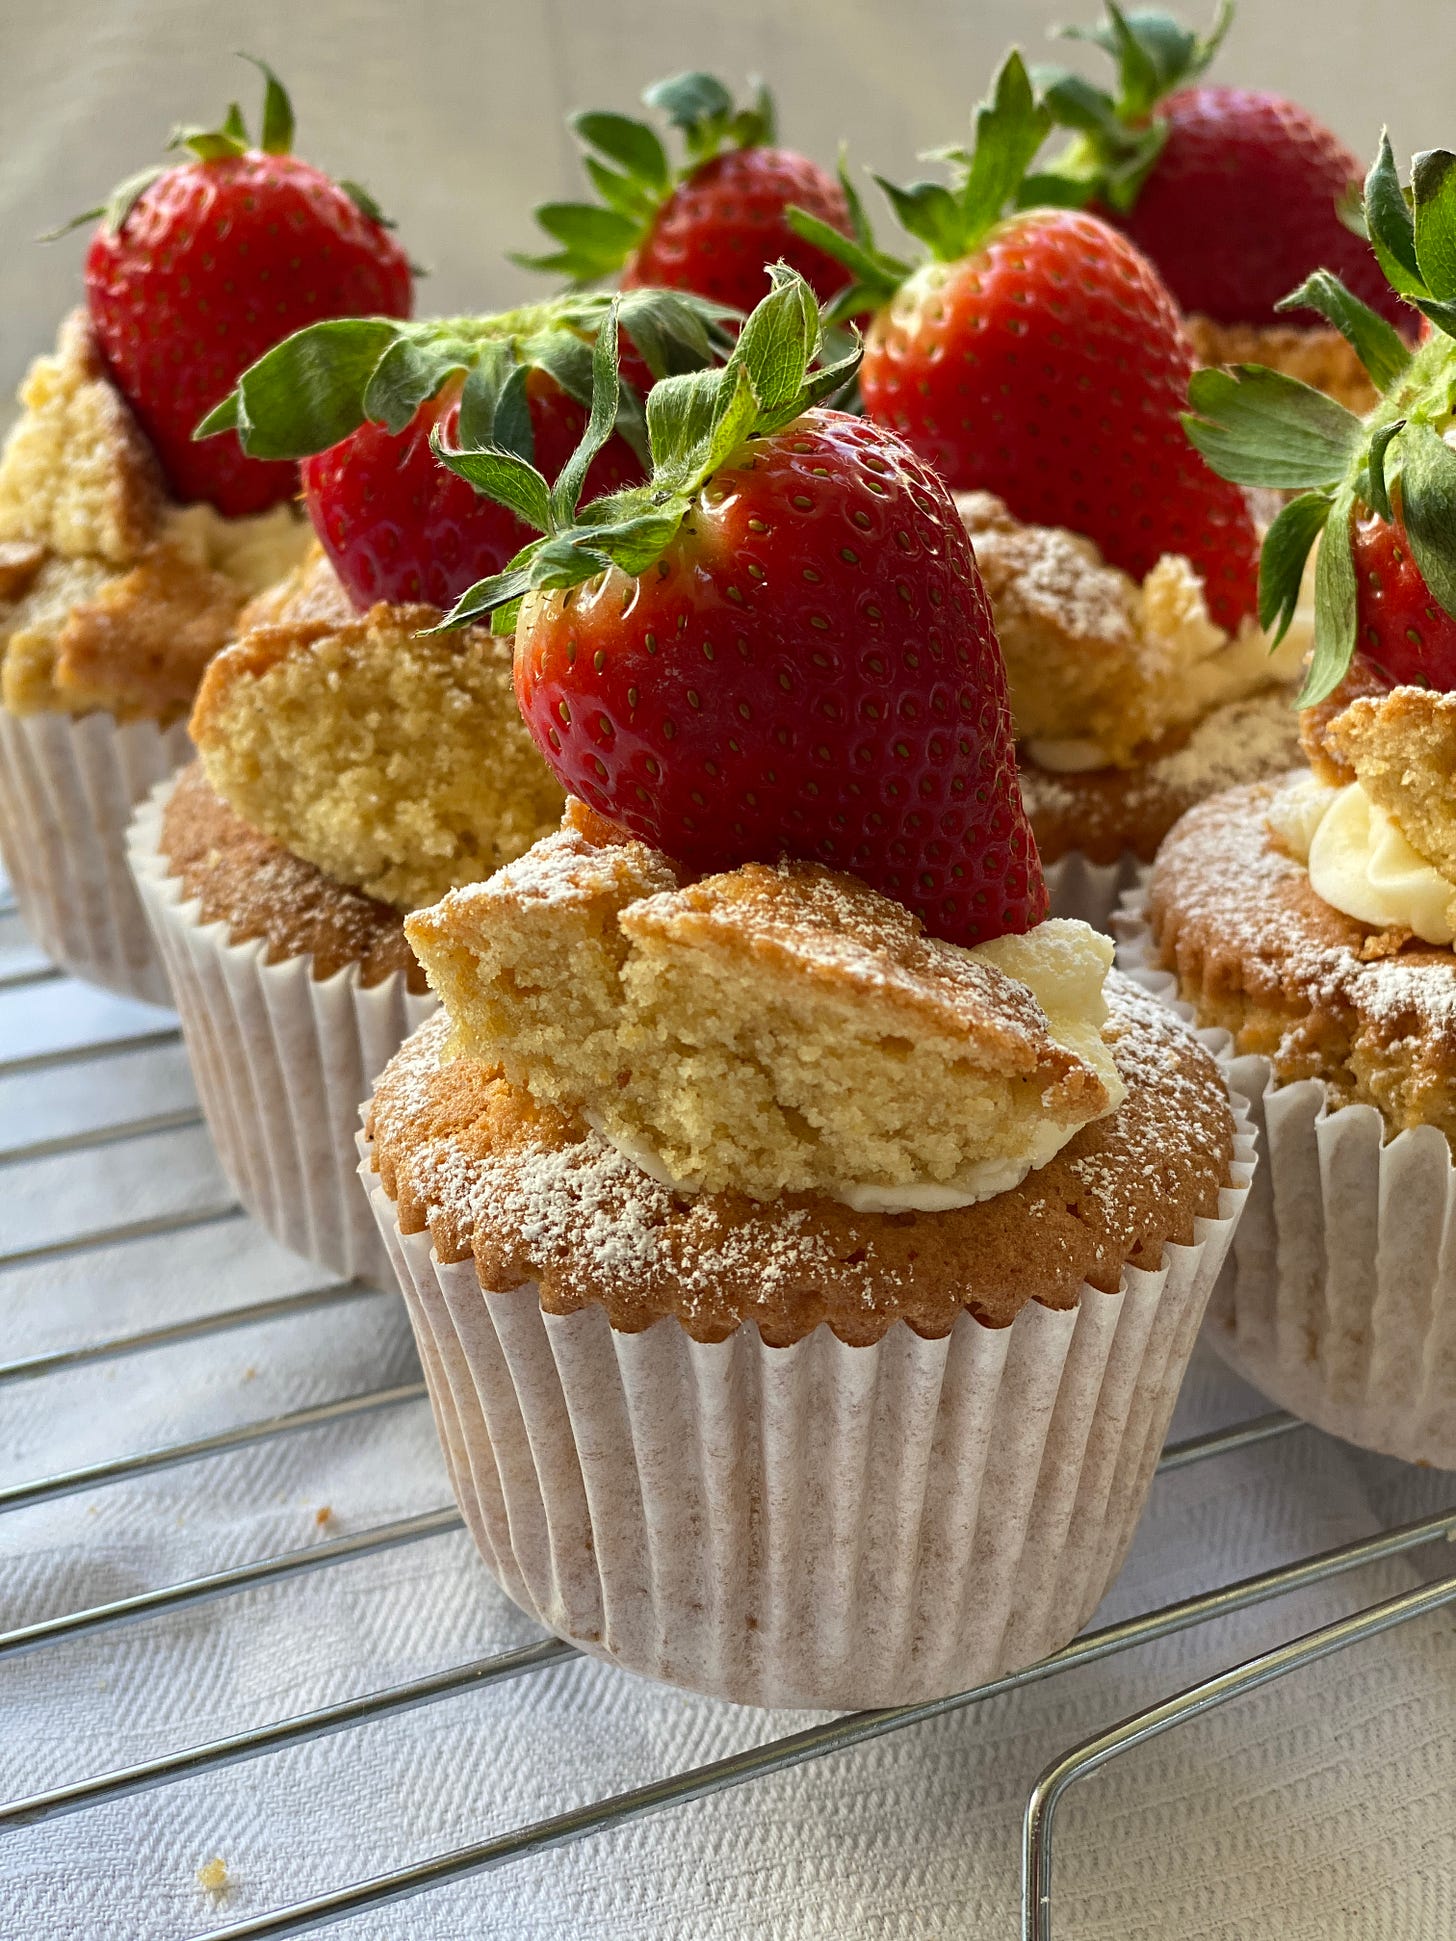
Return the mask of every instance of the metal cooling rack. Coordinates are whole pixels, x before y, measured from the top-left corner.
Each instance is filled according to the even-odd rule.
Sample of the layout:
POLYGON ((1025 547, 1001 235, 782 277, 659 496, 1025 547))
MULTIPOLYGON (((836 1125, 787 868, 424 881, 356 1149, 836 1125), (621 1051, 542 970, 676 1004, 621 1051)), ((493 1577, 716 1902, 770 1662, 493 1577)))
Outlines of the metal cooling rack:
MULTIPOLYGON (((299 1935, 668 1809, 858 1745, 1350 1573, 1442 1539, 1456 1539, 1456 1506, 1091 1632, 1035 1666, 936 1702, 845 1716, 513 1830, 195 1937, 199 1941, 299 1935)), ((1021 1941, 1052 1941, 1054 1832, 1058 1807, 1070 1787, 1108 1762, 1191 1719, 1336 1652, 1456 1603, 1456 1575, 1451 1573, 1305 1634, 1131 1715, 1055 1759, 1031 1789, 1024 1813, 1021 1941)), ((550 1638, 0 1805, 0 1833, 83 1811, 508 1680, 521 1679, 577 1656, 574 1646, 550 1638)), ((0 1661, 92 1633, 152 1618, 459 1531, 462 1519, 448 1506, 0 1633, 0 1661)), ((415 1380, 280 1414, 206 1437, 151 1449, 0 1490, 0 1514, 426 1398, 424 1382, 415 1380)), ((343 1302, 382 1297, 379 1289, 341 1283, 0 1363, 0 1388, 343 1302)), ((7 1058, 6 999, 60 975, 32 953, 21 953, 14 967, 0 968, 0 1079, 176 1040, 172 1026, 7 1058)), ((237 1206, 220 1202, 171 1216, 78 1231, 39 1246, 0 1251, 0 1268, 235 1219, 237 1206)), ((0 1166, 142 1138, 201 1122, 189 1107, 0 1150, 0 1166)), ((1164 1448, 1159 1475, 1301 1431, 1302 1424, 1279 1412, 1164 1448)), ((0 918, 15 922, 12 898, 0 888, 0 918)))

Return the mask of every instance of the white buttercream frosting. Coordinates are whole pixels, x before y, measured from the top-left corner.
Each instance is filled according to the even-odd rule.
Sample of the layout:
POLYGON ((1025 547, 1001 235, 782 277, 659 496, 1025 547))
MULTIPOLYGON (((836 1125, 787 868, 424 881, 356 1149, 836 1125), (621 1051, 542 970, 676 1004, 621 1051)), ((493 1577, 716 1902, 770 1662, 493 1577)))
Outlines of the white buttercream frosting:
POLYGON ((1269 807, 1268 821, 1290 852, 1306 864, 1312 888, 1327 904, 1356 919, 1383 929, 1406 930, 1430 944, 1448 947, 1456 938, 1452 918, 1456 887, 1413 847, 1392 817, 1375 803, 1357 781, 1341 788, 1323 785, 1310 776, 1284 788, 1269 807))

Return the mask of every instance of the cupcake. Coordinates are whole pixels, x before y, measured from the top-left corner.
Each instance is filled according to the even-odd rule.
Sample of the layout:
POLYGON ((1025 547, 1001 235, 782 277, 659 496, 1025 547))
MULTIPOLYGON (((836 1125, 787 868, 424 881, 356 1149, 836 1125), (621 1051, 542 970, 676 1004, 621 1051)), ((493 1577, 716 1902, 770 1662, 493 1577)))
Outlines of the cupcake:
POLYGON ((523 729, 513 697, 509 645, 482 628, 437 635, 438 608, 380 603, 358 614, 325 559, 316 553, 243 636, 210 662, 191 720, 197 760, 157 788, 136 814, 130 859, 174 993, 202 1106, 228 1176, 244 1204, 282 1243, 341 1274, 377 1278, 389 1272, 347 1157, 360 1099, 393 1050, 433 1006, 402 929, 402 915, 518 855, 559 818, 563 797, 523 729))
MULTIPOLYGON (((406 919, 406 931, 443 1004, 388 1064, 367 1112, 360 1165, 411 1312, 454 1488, 487 1564, 522 1608, 590 1653, 689 1688, 756 1704, 877 1705, 947 1693, 1063 1644, 1100 1600, 1131 1538, 1194 1334, 1243 1198, 1252 1153, 1215 1064, 1179 1021, 1109 970, 1111 944, 1078 921, 1046 918, 1046 889, 1017 792, 1004 673, 965 531, 943 483, 891 431, 823 406, 854 365, 816 369, 817 315, 807 285, 782 267, 724 369, 689 378, 653 420, 653 478, 580 511, 562 504, 589 442, 550 505, 552 534, 462 601, 455 617, 515 610, 517 696, 540 749, 572 797, 561 830, 496 875, 406 919)), ((597 344, 595 422, 606 422, 615 378, 610 317, 597 344)), ((497 485, 526 500, 517 470, 497 485)))
POLYGON ((187 717, 205 663, 232 637, 247 601, 290 570, 302 555, 307 530, 289 507, 228 519, 206 503, 179 505, 166 492, 153 451, 107 370, 87 316, 78 312, 63 325, 55 354, 36 360, 20 393, 23 412, 0 457, 0 846, 27 928, 52 959, 68 971, 135 997, 166 1003, 166 982, 126 868, 123 835, 134 801, 188 756, 187 717))
POLYGON ((1268 664, 1256 623, 1258 536, 1248 496, 1207 467, 1180 423, 1195 362, 1176 304, 1153 264, 1102 216, 1067 206, 1037 206, 1039 176, 1019 180, 1050 126, 1018 53, 1010 54, 977 114, 974 153, 954 152, 955 182, 893 191, 895 212, 929 253, 917 268, 843 244, 857 280, 834 307, 844 317, 870 309, 860 381, 866 416, 895 429, 962 499, 1006 655, 1026 798, 1056 912, 1104 924, 1124 883, 1186 802, 1230 779, 1278 771, 1293 755, 1293 734, 1268 696, 1281 672, 1268 664))
POLYGON ((1214 1063, 1175 1019, 1107 967, 1111 943, 1069 919, 967 949, 926 937, 903 906, 817 864, 754 865, 681 885, 660 851, 604 839, 576 811, 563 831, 493 879, 409 920, 409 934, 445 1003, 388 1065, 369 1110, 364 1172, 411 1311, 454 1488, 477 1545, 505 1591, 536 1620, 591 1652, 655 1677, 742 1702, 841 1707, 909 1702, 962 1688, 1039 1658, 1069 1640, 1100 1601, 1128 1545, 1252 1159, 1214 1063))
MULTIPOLYGON (((1308 766, 1283 781, 1230 792, 1194 809, 1169 836, 1150 876, 1144 922, 1130 925, 1126 961, 1160 973, 1203 1021, 1231 1034, 1234 1082, 1253 1097, 1268 1160, 1212 1311, 1212 1339, 1233 1364, 1274 1399, 1348 1440, 1412 1460, 1456 1469, 1456 1208, 1452 1156, 1456 1127, 1456 547, 1443 484, 1456 462, 1431 425, 1444 419, 1456 369, 1456 344, 1441 326, 1413 357, 1352 310, 1355 345, 1376 366, 1397 355, 1373 418, 1349 421, 1345 443, 1302 506, 1301 545, 1268 539, 1264 572, 1273 599, 1288 605, 1307 548, 1323 523, 1314 648, 1302 720, 1308 766)), ((1286 379, 1260 383, 1262 411, 1252 420, 1231 379, 1197 388, 1202 436, 1227 468, 1245 477, 1287 461, 1290 433, 1317 420, 1335 432, 1327 403, 1286 379)), ((1419 158, 1412 190, 1420 264, 1440 264, 1456 233, 1435 191, 1441 174, 1419 158)), ((1366 211, 1382 249, 1411 238, 1411 219, 1385 146, 1366 211)))
POLYGON ((1158 12, 1110 16, 1105 24, 1085 34, 1115 57, 1119 69, 1116 95, 1060 69, 1043 73, 1046 101, 1055 119, 1075 133, 1049 169, 1078 200, 1095 200, 1154 263, 1180 307, 1200 366, 1258 364, 1287 373, 1361 414, 1375 404, 1376 386, 1332 315, 1320 272, 1333 273, 1363 302, 1413 335, 1416 320, 1391 292, 1367 241, 1344 221, 1344 204, 1358 197, 1364 172, 1355 154, 1308 109, 1276 93, 1203 82, 1233 16, 1225 9, 1209 36, 1201 36, 1158 12))
MULTIPOLYGON (((199 759, 137 816, 131 857, 172 981, 205 1113, 238 1196, 281 1242, 341 1273, 387 1278, 389 1267, 353 1169, 358 1105, 390 1054, 433 1005, 402 928, 403 914, 494 872, 558 823, 564 798, 524 727, 514 698, 510 642, 483 627, 440 633, 443 611, 480 577, 504 566, 530 535, 518 518, 439 464, 431 444, 479 426, 518 437, 562 464, 586 422, 586 409, 551 373, 573 374, 590 352, 580 333, 608 300, 584 297, 502 316, 401 324, 385 316, 341 321, 296 333, 246 373, 212 425, 237 431, 248 454, 302 460, 303 500, 321 544, 297 574, 252 610, 250 630, 210 664, 191 719, 199 759), (326 361, 336 377, 323 407, 310 376, 326 361)), ((712 356, 716 308, 642 291, 629 314, 656 361, 712 356)), ((609 426, 581 489, 594 495, 642 475, 634 444, 609 426)))
POLYGON ((186 718, 207 660, 235 634, 248 599, 289 572, 303 556, 307 529, 287 502, 297 491, 297 467, 245 457, 233 435, 199 447, 191 433, 249 362, 296 325, 361 309, 409 312, 410 267, 371 202, 290 156, 292 108, 267 69, 262 147, 251 147, 236 107, 222 128, 179 134, 187 158, 123 184, 102 215, 86 256, 86 308, 63 324, 55 354, 37 359, 20 393, 23 413, 0 459, 0 843, 27 927, 62 967, 131 995, 165 1002, 168 988, 126 869, 123 835, 133 803, 187 757, 186 718), (302 251, 316 266, 306 279, 293 274, 302 251))
POLYGON ((1120 896, 1151 861, 1163 837, 1188 807, 1229 786, 1283 774, 1298 757, 1298 724, 1291 697, 1312 630, 1312 591, 1277 648, 1250 616, 1232 634, 1211 620, 1204 588, 1187 557, 1166 553, 1139 582, 1105 561, 1092 541, 1068 530, 1021 524, 993 494, 959 494, 957 499, 990 598, 1007 666, 1022 794, 1048 876, 1054 908, 1104 928, 1120 896))

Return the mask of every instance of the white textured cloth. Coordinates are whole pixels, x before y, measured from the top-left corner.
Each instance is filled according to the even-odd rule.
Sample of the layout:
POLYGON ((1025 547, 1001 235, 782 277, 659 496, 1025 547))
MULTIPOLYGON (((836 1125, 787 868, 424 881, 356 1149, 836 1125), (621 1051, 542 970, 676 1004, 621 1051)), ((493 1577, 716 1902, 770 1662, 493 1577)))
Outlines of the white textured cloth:
MULTIPOLYGON (((1262 1648, 1452 1566, 1444 1546, 723 1795, 353 1920, 340 1932, 384 1940, 840 1941, 1002 1941, 1016 1929, 1019 1823, 1026 1790, 1051 1757, 1122 1716, 1262 1648)), ((739 1712, 580 1662, 0 1839, 0 1935, 9 1941, 185 1937, 449 1849, 794 1729, 807 1715, 739 1712), (214 1898, 196 1876, 216 1856, 231 1885, 214 1898)), ((1448 1941, 1456 1926, 1456 1627, 1447 1612, 1345 1653, 1128 1755, 1071 1795, 1058 1823, 1056 1941, 1448 1941)), ((457 1534, 0 1663, 0 1794, 14 1798, 395 1683, 527 1640, 532 1633, 457 1534)), ((426 1406, 417 1404, 0 1518, 0 1626, 6 1629, 445 1504, 448 1493, 426 1406)), ((400 1301, 386 1295, 0 1390, 0 1486, 406 1379, 415 1367, 400 1301)), ((1403 1469, 1307 1432, 1163 1477, 1102 1622, 1443 1507, 1456 1481, 1403 1469)), ((41 1259, 0 1271, 2 1359, 324 1283, 236 1217, 185 1232, 41 1259)), ((200 1128, 0 1165, 0 1223, 6 1252, 114 1222, 220 1206, 228 1197, 200 1128)), ((0 1080, 0 1150, 190 1102, 181 1049, 167 1042, 0 1080)), ((79 986, 55 981, 0 994, 0 1060, 90 1039, 155 1033, 168 1018, 79 986)), ((1195 1362, 1176 1430, 1185 1435, 1263 1408, 1205 1355, 1195 1362)), ((0 976, 30 962, 14 916, 0 919, 0 976)))

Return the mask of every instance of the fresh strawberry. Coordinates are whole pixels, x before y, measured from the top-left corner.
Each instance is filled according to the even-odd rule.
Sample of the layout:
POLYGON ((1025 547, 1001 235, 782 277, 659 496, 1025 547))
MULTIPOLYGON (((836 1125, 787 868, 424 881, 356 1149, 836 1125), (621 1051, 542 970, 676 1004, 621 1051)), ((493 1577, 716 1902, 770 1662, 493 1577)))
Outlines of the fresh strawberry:
POLYGON ((1325 271, 1315 272, 1297 294, 1346 336, 1381 396, 1364 419, 1286 374, 1254 365, 1198 372, 1190 389, 1189 437, 1228 480, 1295 493, 1265 537, 1260 577, 1260 622, 1280 639, 1298 606, 1304 568, 1315 538, 1321 538, 1315 582, 1315 647, 1300 702, 1313 707, 1339 688, 1358 650, 1392 680, 1456 690, 1456 451, 1448 440, 1456 381, 1456 153, 1429 150, 1415 157, 1409 193, 1403 189, 1385 138, 1365 185, 1364 217, 1374 252, 1391 283, 1433 329, 1414 353, 1392 325, 1325 271))
POLYGON ((844 190, 824 170, 801 154, 775 147, 774 105, 762 88, 752 109, 735 111, 729 92, 710 74, 689 73, 656 83, 642 97, 683 133, 687 163, 675 172, 652 126, 620 115, 596 112, 576 114, 571 126, 589 150, 585 166, 602 204, 551 203, 536 209, 537 221, 560 247, 545 255, 517 255, 515 261, 586 284, 617 274, 622 288, 657 286, 693 292, 743 312, 750 310, 768 289, 766 265, 785 260, 826 301, 849 280, 837 262, 788 228, 783 212, 791 204, 801 205, 835 231, 848 231, 849 212, 844 190))
POLYGON ((90 316, 113 375, 151 441, 174 496, 185 501, 205 500, 230 517, 257 512, 297 492, 296 467, 246 459, 233 437, 201 449, 191 441, 196 422, 234 385, 240 373, 280 339, 314 320, 372 313, 408 317, 413 297, 411 267, 370 197, 355 184, 338 182, 290 154, 294 120, 287 94, 267 68, 261 144, 252 147, 236 104, 219 130, 180 130, 169 146, 190 150, 190 159, 149 171, 120 186, 107 209, 87 213, 105 216, 89 247, 85 274, 90 316))
POLYGON ((1387 520, 1369 508, 1356 508, 1351 538, 1357 582, 1357 641, 1359 650, 1392 685, 1411 684, 1456 691, 1456 619, 1436 602, 1414 558, 1401 513, 1399 491, 1391 492, 1391 518, 1387 520))
POLYGON ((555 487, 490 450, 447 454, 447 463, 548 533, 504 572, 466 594, 451 619, 516 615, 516 690, 528 725, 560 782, 599 813, 700 871, 789 854, 849 871, 910 906, 935 933, 964 944, 1035 925, 1047 912, 1046 888, 1017 785, 1005 675, 988 603, 959 517, 943 483, 892 431, 822 405, 852 374, 857 352, 828 369, 809 370, 822 345, 818 309, 803 279, 784 269, 750 318, 726 368, 656 386, 647 403, 654 469, 648 484, 577 509, 575 483, 616 415, 616 331, 610 317, 598 340, 591 430, 555 487))
POLYGON ((951 152, 961 178, 953 189, 925 182, 903 190, 883 184, 903 225, 929 245, 933 259, 916 270, 874 251, 856 211, 857 240, 841 249, 859 279, 835 309, 875 302, 860 379, 866 415, 893 428, 956 489, 993 491, 1024 522, 1068 528, 1093 539, 1107 560, 1140 580, 1167 552, 1185 555, 1200 574, 1214 620, 1232 632, 1256 604, 1257 539, 1245 497, 1212 473, 1188 443, 1179 421, 1194 361, 1176 308, 1156 272, 1125 237, 1091 213, 1042 207, 1002 215, 1051 123, 1034 99, 1021 58, 1011 54, 978 116, 976 150, 951 152))
MULTIPOLYGON (((555 473, 564 465, 585 429, 592 384, 590 338, 608 307, 605 295, 562 299, 491 317, 399 323, 383 317, 328 321, 294 334, 241 376, 236 389, 200 429, 206 435, 236 431, 249 454, 302 459, 303 493, 315 529, 355 605, 425 602, 445 610, 474 582, 502 568, 534 535, 510 510, 481 497, 437 460, 431 442, 492 441, 555 473)), ((632 365, 645 386, 657 376, 699 368, 728 349, 717 307, 673 293, 642 291, 625 300, 624 321, 633 334, 632 365)), ((646 444, 640 396, 625 389, 618 428, 597 454, 583 487, 587 500, 643 479, 646 444)))
MULTIPOLYGON (((1224 86, 1194 85, 1218 51, 1232 15, 1225 7, 1208 36, 1197 36, 1165 13, 1123 11, 1107 0, 1107 23, 1088 30, 1062 30, 1104 48, 1119 64, 1116 97, 1069 73, 1057 73, 1046 82, 1046 99, 1060 121, 1078 132, 1050 171, 1122 227, 1157 267, 1182 309, 1225 324, 1273 324, 1284 298, 1318 268, 1336 273, 1351 291, 1392 321, 1414 321, 1384 280, 1367 242, 1347 226, 1339 211, 1361 180, 1359 161, 1333 131, 1306 109, 1277 94, 1224 86)), ((1294 315, 1289 322, 1315 324, 1317 317, 1294 315)))

